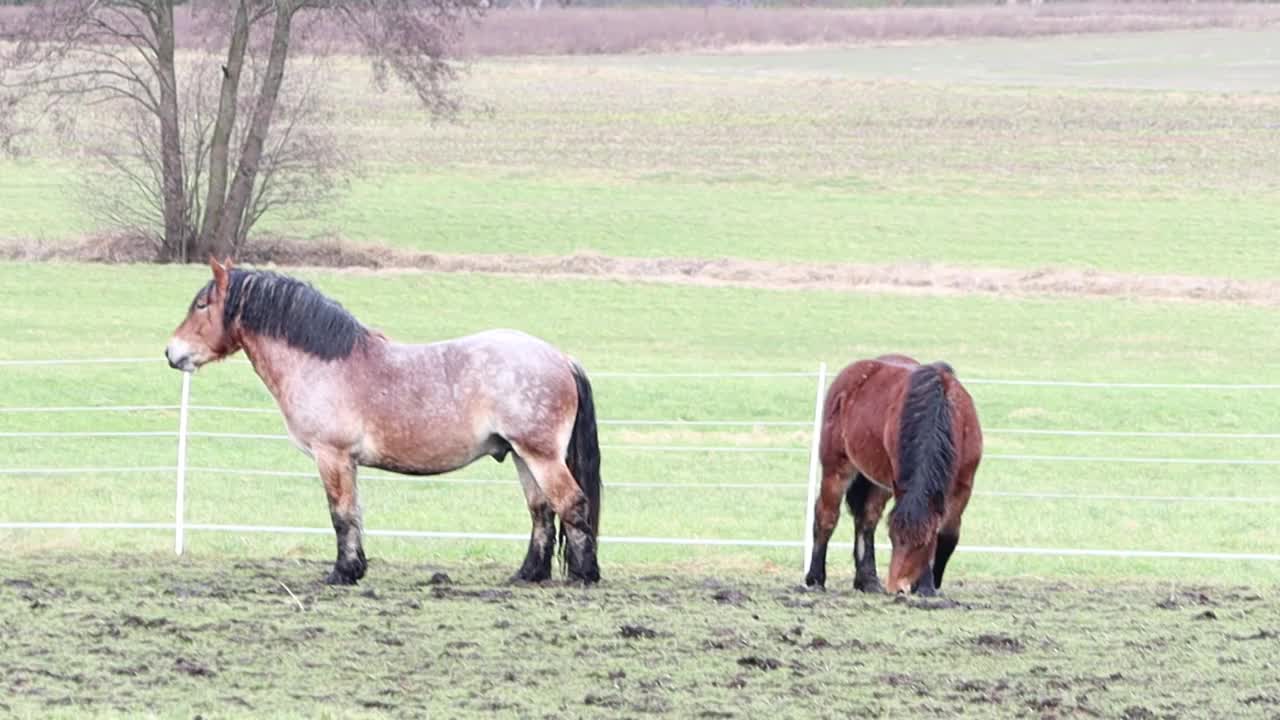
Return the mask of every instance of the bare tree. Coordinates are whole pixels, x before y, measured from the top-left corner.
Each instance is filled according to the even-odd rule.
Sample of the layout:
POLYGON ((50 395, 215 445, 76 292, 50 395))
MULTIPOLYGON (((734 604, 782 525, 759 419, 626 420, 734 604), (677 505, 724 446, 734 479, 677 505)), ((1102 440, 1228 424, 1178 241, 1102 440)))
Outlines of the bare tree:
POLYGON ((45 0, 32 7, 6 34, 12 44, 0 54, 0 140, 7 141, 30 127, 15 118, 33 117, 65 123, 86 107, 111 106, 126 142, 116 149, 95 154, 121 179, 124 195, 103 198, 105 211, 114 221, 135 224, 147 214, 160 219, 159 245, 173 259, 203 259, 210 254, 227 255, 244 242, 249 229, 266 211, 322 192, 333 176, 313 172, 323 165, 317 153, 333 145, 313 132, 307 119, 321 111, 313 85, 289 92, 284 79, 308 23, 321 22, 338 29, 370 59, 380 88, 393 77, 414 91, 429 116, 451 115, 459 106, 453 90, 458 70, 452 59, 466 21, 481 9, 486 0, 222 0, 199 11, 207 24, 198 34, 209 46, 199 50, 186 81, 180 83, 174 0, 45 0))
MULTIPOLYGON (((290 62, 290 80, 282 90, 249 203, 230 250, 237 255, 257 222, 267 214, 305 216, 330 200, 345 183, 354 166, 332 131, 335 115, 325 93, 323 58, 312 56, 290 62)), ((163 166, 156 150, 161 144, 155 122, 146 110, 133 104, 125 105, 115 128, 96 137, 77 139, 93 161, 79 179, 80 201, 95 218, 130 235, 150 241, 158 258, 187 262, 190 242, 170 244, 164 227, 163 166)), ((179 74, 186 80, 180 93, 181 164, 185 172, 182 213, 185 238, 198 240, 202 219, 216 219, 218 210, 209 211, 204 203, 221 199, 220 194, 208 192, 219 97, 220 67, 201 63, 179 74)), ((239 124, 225 143, 228 157, 221 161, 232 167, 238 166, 238 149, 244 145, 245 125, 239 124)), ((251 110, 253 97, 240 95, 236 110, 242 117, 251 110)), ((255 75, 260 68, 250 65, 255 75)))

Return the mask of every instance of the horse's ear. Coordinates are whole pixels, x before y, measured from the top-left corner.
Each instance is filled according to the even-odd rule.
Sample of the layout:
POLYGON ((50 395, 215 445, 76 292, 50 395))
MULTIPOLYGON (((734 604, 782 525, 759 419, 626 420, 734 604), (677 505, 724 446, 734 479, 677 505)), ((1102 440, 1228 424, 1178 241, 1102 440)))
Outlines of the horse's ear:
POLYGON ((211 253, 209 260, 210 266, 213 274, 215 287, 219 296, 225 296, 229 282, 230 260, 225 263, 220 263, 211 253))

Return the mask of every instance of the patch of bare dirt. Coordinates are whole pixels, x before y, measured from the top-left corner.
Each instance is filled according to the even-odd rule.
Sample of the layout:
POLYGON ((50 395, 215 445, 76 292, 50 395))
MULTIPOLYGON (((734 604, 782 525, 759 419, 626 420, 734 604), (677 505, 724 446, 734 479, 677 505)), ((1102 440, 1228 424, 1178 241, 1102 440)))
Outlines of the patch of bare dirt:
MULTIPOLYGON (((1118 297, 1167 301, 1223 301, 1280 307, 1280 281, 1240 280, 1208 276, 1154 275, 1049 267, 1033 269, 984 268, 934 263, 840 263, 784 262, 730 258, 617 257, 588 253, 560 256, 497 254, 447 254, 416 252, 349 243, 338 239, 300 240, 262 236, 236 259, 239 263, 258 266, 315 267, 392 272, 415 271, 494 274, 546 278, 584 278, 717 287, 943 295, 1118 297)), ((148 242, 124 236, 102 234, 71 244, 51 244, 28 241, 0 242, 0 260, 121 263, 153 262, 156 251, 148 242)))
POLYGON ((610 54, 630 52, 662 52, 766 46, 840 45, 916 41, 964 37, 1031 37, 1072 33, 1151 31, 1216 27, 1265 27, 1276 20, 1276 9, 1263 5, 1214 3, 1204 4, 1129 2, 1057 2, 1034 6, 921 7, 836 9, 826 7, 747 9, 736 7, 584 8, 549 9, 536 13, 513 11, 491 13, 462 40, 467 52, 482 56, 610 54))
POLYGON ((421 257, 412 266, 442 272, 474 272, 566 278, 589 277, 686 285, 938 295, 978 294, 1012 296, 1054 295, 1092 297, 1125 297, 1160 300, 1227 301, 1280 306, 1280 283, 1271 281, 1244 281, 1210 277, 1131 274, 1061 268, 1042 268, 1030 270, 967 267, 932 263, 781 263, 746 259, 635 258, 582 255, 545 257, 498 255, 472 256, 432 255, 421 257))

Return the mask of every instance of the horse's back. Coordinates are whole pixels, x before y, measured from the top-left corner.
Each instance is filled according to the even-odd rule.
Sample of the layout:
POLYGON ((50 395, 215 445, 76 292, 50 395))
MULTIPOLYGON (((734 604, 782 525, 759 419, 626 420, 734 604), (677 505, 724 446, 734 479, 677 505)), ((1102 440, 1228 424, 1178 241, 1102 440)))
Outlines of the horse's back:
POLYGON ((872 360, 862 361, 900 369, 912 370, 921 364, 913 357, 902 354, 884 354, 872 360))
POLYGON ((506 443, 531 446, 551 452, 571 427, 577 406, 577 387, 570 358, 549 343, 521 331, 498 329, 425 344, 408 344, 385 341, 367 357, 368 365, 346 391, 363 414, 363 454, 405 472, 443 472, 460 467, 483 455, 501 454, 506 443))
POLYGON ((823 464, 846 463, 881 486, 892 487, 895 465, 886 428, 896 405, 899 409, 906 381, 912 367, 919 366, 910 358, 900 354, 856 361, 840 372, 829 390, 827 427, 824 431, 823 464))
POLYGON ((482 331, 458 337, 420 344, 391 343, 389 355, 395 362, 412 364, 416 361, 427 361, 438 364, 452 375, 480 374, 520 370, 519 375, 527 378, 530 373, 548 372, 560 374, 571 369, 572 363, 568 356, 547 341, 525 332, 512 329, 501 328, 482 331))
POLYGON ((521 331, 499 329, 479 333, 460 340, 460 345, 478 354, 482 361, 470 364, 482 386, 481 393, 487 400, 493 431, 517 447, 517 451, 552 457, 561 456, 575 417, 579 401, 573 363, 568 356, 545 340, 521 331))
POLYGON ((507 328, 493 328, 455 337, 425 343, 404 345, 404 347, 442 349, 458 348, 469 349, 499 349, 507 351, 520 348, 533 348, 548 349, 558 352, 549 342, 524 331, 507 328))
POLYGON ((931 367, 938 372, 954 419, 952 432, 957 451, 957 469, 976 466, 982 452, 982 436, 972 398, 957 378, 951 366, 943 361, 924 366, 909 355, 888 354, 853 362, 839 373, 828 394, 828 403, 835 403, 838 417, 830 417, 828 421, 838 425, 827 435, 829 442, 842 441, 842 452, 855 467, 878 482, 887 485, 896 469, 897 431, 912 374, 922 367, 931 367))
POLYGON ((572 383, 573 360, 546 340, 519 330, 498 328, 425 344, 400 346, 400 353, 411 357, 420 356, 440 364, 455 384, 467 381, 503 393, 525 386, 553 380, 572 383))
POLYGON ((555 420, 566 415, 571 417, 576 407, 576 385, 572 360, 563 352, 545 340, 522 331, 507 329, 492 329, 446 341, 441 346, 450 357, 455 379, 473 387, 482 404, 492 408, 495 422, 504 433, 516 433, 520 429, 514 426, 555 424, 555 420))

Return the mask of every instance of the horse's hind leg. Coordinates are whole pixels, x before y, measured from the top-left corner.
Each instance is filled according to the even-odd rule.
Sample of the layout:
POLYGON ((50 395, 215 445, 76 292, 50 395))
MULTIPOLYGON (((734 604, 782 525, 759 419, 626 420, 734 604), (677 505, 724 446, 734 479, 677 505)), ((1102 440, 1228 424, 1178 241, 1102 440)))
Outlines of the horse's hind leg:
POLYGON ((516 453, 523 458, 554 511, 559 517, 566 536, 565 550, 569 580, 587 583, 596 583, 600 578, 596 549, 595 533, 589 522, 588 502, 564 461, 558 457, 535 453, 516 445, 516 453))
POLYGON ((324 581, 329 584, 353 585, 365 575, 367 563, 362 546, 362 521, 357 492, 355 463, 348 453, 335 450, 317 450, 314 455, 324 484, 337 543, 337 558, 333 569, 324 581))
POLYGON ((884 508, 891 496, 888 491, 873 483, 864 475, 858 473, 848 490, 846 498, 855 522, 855 537, 854 554, 855 570, 854 589, 865 592, 883 592, 883 587, 877 575, 874 542, 876 529, 884 508))
POLYGON ((540 582, 551 578, 552 558, 555 550, 556 538, 554 519, 554 512, 545 494, 540 488, 531 470, 522 458, 517 455, 514 461, 525 493, 532 522, 531 536, 527 554, 521 567, 512 580, 527 582, 540 582))
POLYGON ((848 484, 849 473, 843 468, 828 470, 824 466, 824 472, 820 492, 813 511, 815 515, 813 529, 813 547, 809 569, 805 578, 806 585, 812 587, 825 587, 826 575, 826 560, 829 541, 839 520, 841 500, 848 484))
POLYGON ((960 533, 962 515, 971 496, 973 477, 977 467, 963 470, 955 481, 954 488, 948 502, 947 513, 938 534, 932 572, 934 588, 940 588, 944 572, 950 558, 958 544, 960 533))

